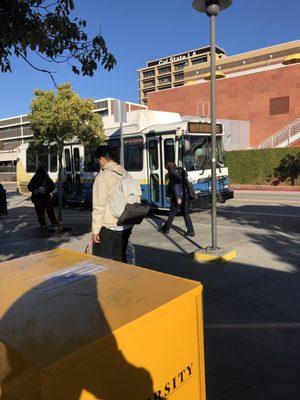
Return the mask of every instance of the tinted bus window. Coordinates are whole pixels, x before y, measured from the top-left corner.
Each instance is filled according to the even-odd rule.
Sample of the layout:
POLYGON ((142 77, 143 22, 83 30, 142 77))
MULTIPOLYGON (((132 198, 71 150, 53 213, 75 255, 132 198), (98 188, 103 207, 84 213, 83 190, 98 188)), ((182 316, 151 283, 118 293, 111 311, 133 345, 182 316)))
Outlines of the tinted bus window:
POLYGON ((71 162, 70 151, 69 149, 65 149, 65 163, 66 171, 70 172, 71 170, 71 162))
POLYGON ((137 137, 135 138, 128 138, 124 139, 124 165, 126 170, 129 171, 142 171, 143 167, 143 151, 144 147, 143 142, 143 138, 141 137, 137 137))
POLYGON ((167 163, 170 162, 176 163, 175 162, 175 151, 174 140, 172 139, 166 139, 164 142, 164 155, 165 167, 167 167, 167 163))
POLYGON ((150 170, 157 170, 158 168, 158 144, 156 140, 153 140, 149 141, 149 156, 150 170))
POLYGON ((87 172, 99 172, 100 166, 99 168, 99 164, 96 158, 95 157, 95 148, 85 147, 84 150, 84 170, 87 172))
POLYGON ((76 172, 79 172, 80 170, 80 157, 79 148, 74 148, 73 152, 74 160, 74 168, 76 172))
POLYGON ((111 139, 108 141, 108 145, 110 149, 112 152, 113 158, 115 162, 120 163, 120 140, 118 139, 111 139))

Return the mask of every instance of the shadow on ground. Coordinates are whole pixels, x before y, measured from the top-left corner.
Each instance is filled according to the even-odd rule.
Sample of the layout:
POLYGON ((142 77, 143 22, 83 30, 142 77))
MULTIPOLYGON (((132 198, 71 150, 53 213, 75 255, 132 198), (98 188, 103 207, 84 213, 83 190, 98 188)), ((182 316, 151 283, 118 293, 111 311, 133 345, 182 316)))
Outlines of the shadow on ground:
POLYGON ((218 400, 283 399, 300 399, 300 389, 297 371, 299 367, 300 349, 299 337, 300 333, 300 296, 298 288, 300 283, 299 267, 290 273, 240 263, 199 265, 193 261, 191 255, 138 245, 136 248, 138 264, 147 268, 199 281, 204 284, 205 347, 206 353, 207 395, 208 400, 218 400))
MULTIPOLYGON (((28 255, 33 253, 50 250, 77 239, 83 235, 90 232, 90 216, 83 222, 79 218, 77 223, 68 222, 68 217, 66 212, 63 221, 64 227, 72 229, 64 234, 56 234, 49 232, 51 226, 47 229, 41 229, 36 221, 34 208, 20 205, 18 207, 9 211, 8 215, 0 218, 0 223, 2 223, 1 234, 1 255, 3 259, 8 260, 28 255)), ((27 201, 25 198, 21 201, 27 201)))

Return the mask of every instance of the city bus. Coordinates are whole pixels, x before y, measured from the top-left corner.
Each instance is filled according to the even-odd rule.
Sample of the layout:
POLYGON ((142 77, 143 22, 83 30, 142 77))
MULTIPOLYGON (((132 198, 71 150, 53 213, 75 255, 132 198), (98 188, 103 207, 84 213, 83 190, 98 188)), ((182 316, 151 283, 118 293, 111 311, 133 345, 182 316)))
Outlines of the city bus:
MULTIPOLYGON (((210 203, 211 189, 211 123, 194 118, 180 118, 180 121, 150 125, 138 131, 133 123, 124 130, 123 138, 124 154, 124 167, 134 178, 140 182, 143 200, 147 202, 152 208, 165 209, 169 207, 170 201, 168 190, 168 183, 167 162, 174 162, 187 171, 189 181, 193 184, 197 198, 192 201, 192 208, 200 208, 210 203)), ((91 206, 92 200, 92 185, 100 167, 94 157, 94 149, 80 144, 76 140, 65 145, 63 156, 63 203, 91 206)), ((21 144, 18 150, 17 175, 18 191, 22 194, 28 194, 27 185, 39 165, 43 166, 48 172, 53 181, 57 183, 58 171, 58 165, 57 156, 53 148, 45 148, 37 153, 30 143, 21 144)), ((228 172, 222 138, 224 134, 222 123, 217 123, 217 201, 224 202, 233 197, 233 192, 230 190, 228 172)), ((116 127, 105 129, 108 146, 112 149, 116 162, 120 161, 120 129, 116 127)), ((57 199, 57 191, 53 195, 55 202, 57 199)))

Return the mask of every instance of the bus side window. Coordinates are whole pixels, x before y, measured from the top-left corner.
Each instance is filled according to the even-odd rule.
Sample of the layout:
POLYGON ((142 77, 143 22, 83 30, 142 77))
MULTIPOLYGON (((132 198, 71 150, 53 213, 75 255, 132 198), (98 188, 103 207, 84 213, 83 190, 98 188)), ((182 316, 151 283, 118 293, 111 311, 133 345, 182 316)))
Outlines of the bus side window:
POLYGON ((137 137, 135 138, 129 138, 124 140, 124 165, 126 170, 129 171, 142 171, 143 167, 143 151, 144 147, 143 142, 143 138, 141 137, 137 137))
POLYGON ((175 150, 174 139, 165 139, 164 142, 164 154, 165 168, 167 167, 167 163, 171 162, 175 163, 175 150))
POLYGON ((87 172, 99 172, 99 164, 95 157, 94 152, 95 154, 95 148, 85 147, 84 148, 84 170, 87 172))
POLYGON ((47 172, 48 170, 48 150, 47 146, 42 146, 42 147, 38 152, 38 167, 43 167, 47 172))
POLYGON ((113 158, 116 163, 120 163, 120 139, 109 139, 108 144, 109 147, 113 154, 113 158))

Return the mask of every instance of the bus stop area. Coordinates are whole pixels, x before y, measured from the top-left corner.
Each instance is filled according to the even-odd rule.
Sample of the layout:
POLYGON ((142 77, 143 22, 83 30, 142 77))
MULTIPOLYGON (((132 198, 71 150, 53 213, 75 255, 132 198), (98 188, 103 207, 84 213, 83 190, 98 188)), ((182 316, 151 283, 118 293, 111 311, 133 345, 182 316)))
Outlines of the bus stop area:
MULTIPOLYGON (((235 192, 235 199, 218 206, 218 228, 219 244, 223 247, 237 249, 237 258, 233 262, 221 264, 214 263, 202 264, 194 262, 191 254, 202 246, 210 245, 210 212, 206 210, 192 214, 196 235, 195 239, 186 237, 182 218, 175 218, 174 229, 167 237, 158 231, 167 216, 162 214, 147 219, 135 228, 131 239, 136 251, 136 264, 142 267, 202 282, 204 289, 204 321, 207 400, 244 399, 300 399, 299 377, 296 371, 299 369, 300 347, 299 337, 300 329, 300 206, 299 193, 235 192)), ((83 252, 90 238, 91 210, 64 208, 64 225, 71 230, 62 235, 57 235, 39 228, 32 203, 27 196, 16 196, 15 184, 7 184, 8 214, 0 217, 0 261, 6 261, 31 254, 62 247, 83 252)))

